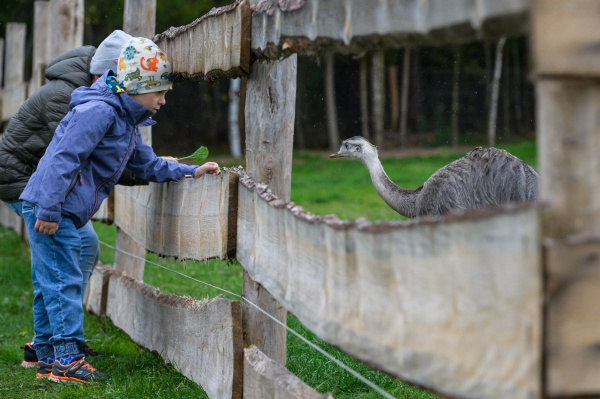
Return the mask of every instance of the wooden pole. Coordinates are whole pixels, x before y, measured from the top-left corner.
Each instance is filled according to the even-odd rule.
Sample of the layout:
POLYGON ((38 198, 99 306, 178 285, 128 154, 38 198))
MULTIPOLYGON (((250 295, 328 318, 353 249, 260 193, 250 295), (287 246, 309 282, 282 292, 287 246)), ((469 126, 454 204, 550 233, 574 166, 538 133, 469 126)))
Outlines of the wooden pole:
MULTIPOLYGON (((247 85, 245 117, 246 127, 246 162, 248 175, 258 182, 267 184, 280 200, 289 202, 291 189, 291 167, 293 143, 293 131, 295 115, 297 60, 296 54, 282 61, 276 61, 263 64, 256 63, 252 65, 247 85)), ((244 302, 243 313, 243 325, 245 344, 255 345, 270 358, 282 365, 286 364, 286 330, 244 302)), ((260 284, 254 281, 245 270, 243 292, 244 296, 285 324, 287 312, 260 284)))
POLYGON ((49 26, 50 6, 50 2, 46 1, 36 1, 34 4, 34 40, 33 47, 32 74, 29 89, 29 95, 31 95, 46 82, 44 75, 46 63, 48 62, 48 49, 50 45, 50 31, 49 26))
POLYGON ((408 120, 408 102, 410 83, 410 79, 411 47, 407 47, 404 49, 403 62, 402 81, 401 98, 400 128, 400 142, 402 147, 405 147, 406 145, 408 134, 407 122, 408 120))
POLYGON ((4 78, 5 76, 5 88, 9 88, 18 86, 22 84, 24 80, 25 47, 26 31, 26 23, 8 23, 6 26, 6 61, 4 78))
POLYGON ((596 0, 576 0, 568 2, 549 0, 533 1, 532 14, 532 47, 536 93, 538 152, 541 181, 540 193, 544 208, 543 231, 544 241, 544 272, 547 280, 546 291, 544 364, 546 397, 600 397, 600 380, 597 375, 600 368, 600 321, 597 308, 597 295, 600 290, 600 167, 597 151, 600 146, 600 72, 597 67, 600 58, 596 49, 600 36, 600 27, 597 23, 600 14, 596 0))
POLYGON ((451 144, 453 148, 458 147, 459 136, 458 117, 460 100, 459 99, 460 87, 459 80, 460 74, 461 54, 461 50, 459 46, 455 44, 454 49, 454 58, 453 79, 452 102, 452 117, 451 121, 452 133, 452 140, 451 144))
POLYGON ((331 51, 325 54, 325 91, 327 115, 328 132, 329 140, 329 147, 330 151, 334 152, 338 150, 340 145, 338 125, 337 111, 335 91, 335 80, 334 59, 334 55, 331 51))
POLYGON ((0 38, 0 123, 3 119, 2 118, 2 112, 3 92, 3 82, 4 60, 4 38, 0 38))
POLYGON ((26 99, 26 86, 24 82, 25 49, 26 31, 26 23, 8 23, 6 26, 6 53, 4 71, 4 84, 2 108, 2 121, 9 120, 19 109, 22 104, 26 99))
POLYGON ((384 82, 385 78, 384 73, 384 52, 380 50, 373 52, 372 58, 372 90, 373 112, 374 125, 375 145, 382 149, 384 144, 384 99, 385 95, 384 90, 384 82))
MULTIPOLYGON (((125 0, 124 8, 123 29, 126 32, 135 37, 140 37, 153 38, 155 27, 156 0, 125 0)), ((135 258, 117 251, 115 254, 115 268, 127 272, 128 275, 138 280, 143 280, 145 263, 142 259, 135 258)), ((145 247, 138 243, 117 226, 117 247, 140 257, 144 259, 146 252, 145 247)), ((151 127, 142 127, 140 129, 144 143, 152 145, 151 127)))
POLYGON ((69 50, 83 45, 84 11, 84 0, 51 0, 49 7, 49 18, 52 28, 48 33, 52 35, 50 51, 48 55, 50 59, 55 57, 69 50))
POLYGON ((125 0, 124 7, 124 11, 123 28, 125 32, 135 37, 145 37, 151 39, 154 37, 155 33, 156 9, 156 0, 125 0))
POLYGON ((498 106, 498 101, 500 82, 502 71, 502 60, 503 50, 506 40, 505 36, 498 40, 496 48, 496 55, 494 73, 490 106, 488 124, 488 145, 493 147, 496 143, 497 118, 498 106))
POLYGON ((360 60, 360 95, 361 115, 361 119, 362 135, 368 140, 370 140, 369 124, 368 101, 368 61, 366 56, 362 56, 360 60))

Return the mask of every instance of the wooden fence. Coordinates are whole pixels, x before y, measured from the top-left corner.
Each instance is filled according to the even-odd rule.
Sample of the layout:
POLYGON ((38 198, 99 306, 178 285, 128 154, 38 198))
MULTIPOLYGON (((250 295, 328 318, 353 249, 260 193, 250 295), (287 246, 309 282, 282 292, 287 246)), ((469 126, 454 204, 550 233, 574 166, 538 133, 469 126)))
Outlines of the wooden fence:
MULTIPOLYGON (((283 322, 288 311, 327 342, 358 359, 400 379, 453 398, 533 398, 600 397, 600 324, 596 302, 600 286, 600 169, 598 165, 600 93, 599 69, 600 11, 595 0, 383 0, 250 0, 217 9, 191 23, 157 35, 155 41, 173 61, 176 78, 210 81, 247 75, 246 108, 246 171, 234 169, 193 181, 136 187, 117 187, 98 217, 117 224, 117 248, 143 256, 146 250, 183 259, 235 256, 244 268, 244 296, 283 322), (537 103, 538 154, 542 180, 540 205, 504 207, 443 218, 373 224, 312 215, 289 201, 298 53, 338 52, 359 54, 418 43, 433 44, 498 37, 518 33, 530 34, 537 103)), ((99 267, 92 276, 86 298, 88 311, 107 315, 136 342, 159 353, 204 388, 210 398, 321 397, 285 369, 286 330, 244 303, 219 297, 202 301, 162 294, 142 282, 143 262, 126 255, 116 257, 114 268, 99 267)), ((20 74, 5 80, 2 120, 7 121, 23 101, 26 86, 20 74)), ((22 52, 24 27, 9 23, 6 37, 7 73, 15 74, 16 53, 22 52)), ((1 224, 21 228, 20 222, 0 207, 1 224)), ((152 2, 126 0, 125 13, 136 7, 153 7, 152 2)))

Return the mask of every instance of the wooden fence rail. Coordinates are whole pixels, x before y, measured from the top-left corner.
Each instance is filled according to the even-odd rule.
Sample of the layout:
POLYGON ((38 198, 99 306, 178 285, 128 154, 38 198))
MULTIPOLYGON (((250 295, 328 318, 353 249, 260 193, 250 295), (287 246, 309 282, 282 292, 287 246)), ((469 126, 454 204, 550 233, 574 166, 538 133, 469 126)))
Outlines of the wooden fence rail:
MULTIPOLYGON (((595 305, 600 285, 600 201, 597 159, 599 96, 596 42, 600 39, 599 10, 594 0, 399 0, 375 1, 343 0, 250 0, 217 9, 186 26, 174 28, 154 38, 172 60, 177 78, 212 81, 248 74, 246 119, 248 171, 228 169, 220 176, 145 187, 117 188, 101 218, 114 221, 119 229, 117 247, 197 260, 235 255, 244 268, 244 295, 251 291, 266 309, 284 322, 288 310, 325 341, 360 360, 398 378, 455 398, 528 398, 600 397, 599 354, 600 324, 595 305), (440 219, 369 224, 314 216, 289 201, 297 54, 330 51, 357 53, 421 43, 445 43, 526 32, 531 32, 537 93, 539 150, 543 206, 507 207, 440 219)), ((218 297, 210 301, 197 301, 163 294, 141 282, 144 270, 124 267, 128 255, 120 252, 114 268, 97 267, 88 287, 85 304, 92 313, 105 314, 141 345, 158 352, 204 388, 210 398, 321 397, 285 369, 285 332, 248 311, 241 315, 241 303, 218 297)), ((2 121, 6 121, 22 103, 25 84, 19 77, 4 80, 2 121)), ((9 24, 5 45, 11 63, 18 52, 24 28, 9 24)), ((0 203, 0 224, 18 229, 23 225, 0 203)))

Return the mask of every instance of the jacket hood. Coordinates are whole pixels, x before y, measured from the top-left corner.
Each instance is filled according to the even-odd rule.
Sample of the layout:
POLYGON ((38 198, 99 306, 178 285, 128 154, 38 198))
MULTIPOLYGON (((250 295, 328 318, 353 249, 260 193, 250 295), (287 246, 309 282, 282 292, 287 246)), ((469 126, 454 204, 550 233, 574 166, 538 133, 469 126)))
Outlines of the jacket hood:
POLYGON ((91 78, 89 70, 91 60, 96 50, 94 46, 83 46, 67 51, 48 62, 45 73, 46 80, 54 80, 59 79, 72 84, 77 87, 91 85, 91 78))
POLYGON ((116 110, 119 116, 126 119, 133 125, 137 125, 146 126, 156 123, 148 118, 154 114, 153 112, 133 99, 128 94, 124 93, 115 94, 108 86, 106 82, 108 76, 115 76, 113 71, 108 70, 90 87, 80 87, 73 91, 69 106, 72 110, 77 106, 92 101, 101 101, 110 105, 116 110))

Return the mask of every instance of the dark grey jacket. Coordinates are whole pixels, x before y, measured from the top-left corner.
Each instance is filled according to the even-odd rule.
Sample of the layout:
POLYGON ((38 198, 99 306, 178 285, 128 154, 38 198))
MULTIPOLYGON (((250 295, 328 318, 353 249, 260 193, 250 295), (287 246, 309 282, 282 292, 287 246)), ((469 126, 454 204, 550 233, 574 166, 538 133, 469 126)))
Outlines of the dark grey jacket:
MULTIPOLYGON (((10 120, 6 130, 0 139, 0 200, 7 202, 16 202, 21 194, 47 148, 60 121, 68 114, 72 91, 81 86, 89 87, 91 83, 91 76, 89 70, 91 60, 96 50, 94 46, 82 46, 62 54, 52 60, 48 64, 45 72, 46 84, 39 89, 21 106, 19 110, 10 120)), ((128 171, 118 183, 132 185, 133 174, 128 171)))

